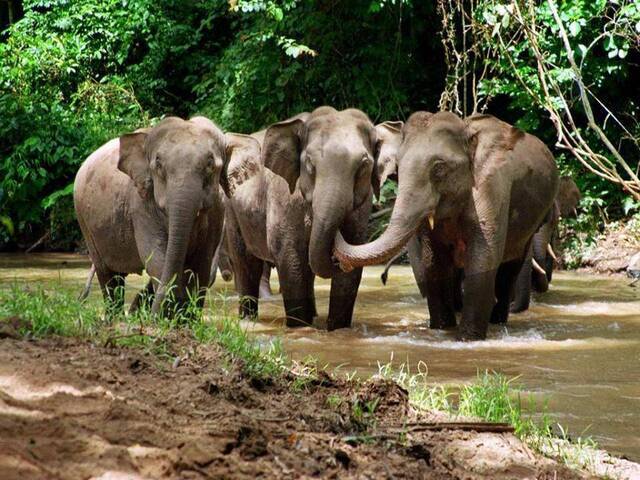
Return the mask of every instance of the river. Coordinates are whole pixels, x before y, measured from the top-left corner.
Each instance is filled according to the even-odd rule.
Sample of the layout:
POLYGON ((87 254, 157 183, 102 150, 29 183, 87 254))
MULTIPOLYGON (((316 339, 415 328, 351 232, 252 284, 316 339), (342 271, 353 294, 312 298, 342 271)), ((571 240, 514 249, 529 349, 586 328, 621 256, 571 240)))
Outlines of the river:
MULTIPOLYGON (((381 267, 366 268, 355 311, 353 328, 329 333, 309 328, 291 330, 283 327, 281 296, 261 301, 260 323, 247 326, 259 333, 281 336, 286 350, 297 360, 312 354, 320 363, 365 375, 377 372, 379 362, 407 363, 414 368, 421 361, 427 365, 429 378, 433 383, 457 384, 473 380, 479 371, 496 371, 517 378, 517 383, 533 394, 538 405, 546 404, 552 419, 567 428, 571 436, 589 435, 611 452, 640 462, 640 288, 630 287, 627 279, 570 272, 556 272, 550 291, 536 296, 529 311, 510 316, 508 326, 491 326, 487 341, 463 343, 456 341, 452 333, 428 330, 426 303, 420 296, 409 267, 397 266, 392 269, 386 287, 380 281, 381 267)), ((65 254, 39 254, 35 255, 0 255, 0 283, 23 281, 34 283, 76 285, 80 290, 90 265, 84 256, 65 254)), ((327 316, 329 283, 318 279, 316 286, 319 314, 327 316)), ((228 298, 227 305, 234 310, 236 301, 231 284, 217 280, 215 298, 228 298)), ((128 292, 129 298, 143 283, 142 277, 132 276, 128 292)), ((99 297, 99 288, 94 280, 93 298, 99 297)), ((277 279, 273 278, 272 287, 277 292, 277 279)))

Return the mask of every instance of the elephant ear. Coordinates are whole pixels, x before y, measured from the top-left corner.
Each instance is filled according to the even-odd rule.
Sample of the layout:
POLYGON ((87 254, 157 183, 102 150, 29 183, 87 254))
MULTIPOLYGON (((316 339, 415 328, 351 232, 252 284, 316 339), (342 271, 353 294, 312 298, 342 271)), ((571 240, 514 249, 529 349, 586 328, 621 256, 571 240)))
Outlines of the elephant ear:
POLYGON ((375 161, 374 168, 372 172, 372 184, 376 198, 379 198, 379 194, 380 190, 388 178, 392 175, 397 173, 397 153, 402 141, 402 130, 405 123, 401 121, 386 121, 375 126, 377 138, 375 152, 375 161))
POLYGON ((118 169, 129 176, 133 181, 141 198, 146 200, 152 195, 153 189, 153 185, 148 160, 145 154, 144 148, 148 133, 144 131, 139 131, 124 135, 119 138, 120 144, 118 165, 118 169))
POLYGON ((231 133, 226 133, 226 155, 227 159, 226 163, 227 167, 221 178, 221 183, 227 197, 231 198, 238 187, 258 173, 261 167, 261 150, 259 142, 254 138, 247 135, 231 133))
POLYGON ((301 118, 295 118, 271 125, 266 131, 262 147, 262 156, 263 164, 272 171, 286 180, 288 184, 291 194, 295 189, 296 183, 300 173, 300 157, 302 141, 305 125, 305 120, 301 118))

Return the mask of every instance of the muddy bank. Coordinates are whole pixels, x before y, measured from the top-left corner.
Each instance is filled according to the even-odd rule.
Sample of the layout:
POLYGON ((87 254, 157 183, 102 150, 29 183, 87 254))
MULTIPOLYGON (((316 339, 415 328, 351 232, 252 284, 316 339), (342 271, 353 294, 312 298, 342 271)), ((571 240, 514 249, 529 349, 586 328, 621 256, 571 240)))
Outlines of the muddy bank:
MULTIPOLYGON (((587 246, 579 253, 578 266, 590 272, 612 274, 625 273, 631 258, 640 251, 640 217, 635 217, 626 222, 613 222, 605 226, 605 231, 597 236, 593 245, 587 246)), ((566 261, 570 262, 576 260, 571 257, 571 252, 565 251, 566 261)))
POLYGON ((101 348, 79 340, 53 339, 32 341, 7 338, 0 342, 0 479, 149 478, 421 478, 432 479, 517 478, 564 479, 589 478, 534 453, 510 433, 480 433, 458 430, 425 430, 420 426, 437 419, 417 415, 409 405, 406 392, 396 385, 382 381, 354 384, 320 375, 316 381, 304 382, 294 376, 271 381, 255 381, 242 374, 242 366, 213 346, 197 345, 182 338, 171 347, 184 359, 179 365, 127 348, 101 348))

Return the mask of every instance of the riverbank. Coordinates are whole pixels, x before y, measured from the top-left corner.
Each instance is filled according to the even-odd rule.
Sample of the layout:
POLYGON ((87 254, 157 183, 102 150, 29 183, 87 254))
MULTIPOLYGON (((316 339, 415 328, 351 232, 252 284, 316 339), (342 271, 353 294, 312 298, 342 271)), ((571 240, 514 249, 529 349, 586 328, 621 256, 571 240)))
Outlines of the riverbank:
MULTIPOLYGON (((231 318, 204 319, 186 328, 167 322, 155 323, 143 315, 111 324, 102 322, 97 304, 78 305, 69 293, 15 288, 2 290, 0 342, 0 438, 12 439, 0 453, 0 478, 125 478, 251 478, 293 478, 316 476, 327 478, 591 478, 588 472, 569 469, 563 462, 576 460, 565 442, 549 449, 559 460, 550 459, 526 444, 511 431, 522 427, 520 403, 510 404, 511 395, 492 391, 496 384, 476 385, 477 392, 468 397, 479 409, 484 402, 495 414, 496 404, 516 415, 511 425, 491 425, 479 418, 454 417, 430 408, 448 398, 440 388, 420 389, 412 377, 395 375, 391 368, 370 381, 339 377, 317 367, 314 362, 292 363, 282 352, 278 341, 260 344, 231 318)), ((634 466, 607 459, 606 478, 634 478, 611 473, 634 466)))
MULTIPOLYGON (((580 233, 571 233, 571 237, 565 241, 565 247, 562 252, 562 264, 588 272, 607 274, 625 274, 631 258, 640 251, 640 215, 636 215, 627 221, 611 222, 604 226, 604 231, 595 235, 580 233)), ((562 233, 566 235, 570 232, 565 228, 562 233)))

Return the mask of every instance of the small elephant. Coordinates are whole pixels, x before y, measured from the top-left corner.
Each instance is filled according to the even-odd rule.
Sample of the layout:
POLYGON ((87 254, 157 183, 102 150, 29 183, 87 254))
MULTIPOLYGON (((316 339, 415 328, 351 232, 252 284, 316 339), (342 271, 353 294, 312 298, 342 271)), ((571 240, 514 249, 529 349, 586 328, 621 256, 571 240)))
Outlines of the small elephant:
POLYGON ((380 237, 371 243, 356 246, 348 244, 338 231, 333 252, 344 270, 385 262, 399 251, 415 236, 414 245, 408 249, 412 264, 422 266, 416 280, 425 283, 423 287, 427 294, 431 328, 455 328, 455 292, 460 279, 459 270, 464 272, 462 315, 458 336, 464 340, 486 339, 489 322, 505 322, 508 316, 512 290, 534 234, 553 205, 558 186, 558 171, 553 157, 541 140, 489 115, 475 115, 463 120, 451 112, 417 112, 410 117, 403 128, 403 140, 398 153, 398 167, 399 191, 388 227, 380 237))
POLYGON ((582 196, 576 184, 570 176, 561 176, 558 191, 555 199, 553 209, 548 213, 547 217, 534 236, 524 264, 516 282, 513 301, 511 305, 511 313, 523 312, 529 308, 532 289, 540 294, 547 291, 551 282, 554 265, 557 261, 554 247, 557 242, 557 228, 560 218, 568 218, 577 215, 577 207, 582 196))
POLYGON ((226 189, 226 138, 217 126, 204 117, 195 117, 188 121, 169 116, 154 127, 124 135, 105 144, 87 158, 77 173, 74 189, 74 202, 78 220, 109 311, 116 312, 122 309, 124 278, 128 273, 141 273, 145 268, 153 279, 147 289, 156 292, 151 309, 154 314, 168 313, 164 301, 171 286, 176 308, 187 301, 188 295, 196 295, 201 306, 209 277, 211 262, 222 232, 224 210, 219 185, 226 189))
POLYGON ((256 316, 258 307, 257 298, 264 261, 274 264, 278 272, 288 326, 311 325, 317 315, 314 294, 314 275, 332 279, 329 312, 326 327, 330 330, 350 326, 355 301, 361 277, 361 269, 348 273, 342 272, 334 263, 332 257, 333 239, 339 228, 350 241, 357 243, 366 241, 366 232, 373 194, 379 192, 380 171, 374 167, 387 139, 379 138, 374 126, 363 112, 353 109, 338 111, 330 107, 320 107, 313 111, 272 125, 267 129, 250 136, 237 135, 234 139, 229 169, 230 197, 225 229, 239 294, 244 298, 240 310, 242 316, 256 316))

